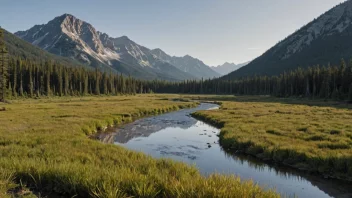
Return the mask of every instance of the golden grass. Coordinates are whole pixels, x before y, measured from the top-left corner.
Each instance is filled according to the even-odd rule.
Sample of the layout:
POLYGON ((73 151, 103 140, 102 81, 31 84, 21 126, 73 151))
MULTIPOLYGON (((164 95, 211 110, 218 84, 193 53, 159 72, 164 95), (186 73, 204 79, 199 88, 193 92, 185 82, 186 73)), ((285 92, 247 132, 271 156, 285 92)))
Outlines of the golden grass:
POLYGON ((104 144, 86 137, 98 129, 103 129, 107 126, 131 121, 133 117, 138 117, 162 113, 196 105, 194 102, 173 101, 168 99, 180 97, 176 95, 137 95, 135 96, 101 97, 62 98, 31 100, 21 100, 11 101, 11 104, 0 104, 0 107, 5 107, 6 111, 0 111, 0 197, 7 196, 11 198, 15 183, 46 193, 54 193, 66 196, 93 197, 177 197, 280 197, 274 191, 265 191, 250 181, 242 182, 239 178, 231 176, 214 175, 207 177, 201 176, 197 169, 185 164, 163 159, 155 159, 144 154, 128 150, 119 146, 104 144))
MULTIPOLYGON (((266 160, 272 160, 281 163, 299 168, 321 173, 327 176, 336 177, 342 179, 352 179, 352 113, 347 104, 334 104, 330 102, 286 99, 271 101, 269 97, 233 97, 227 97, 224 99, 218 98, 219 101, 223 100, 220 110, 212 111, 204 111, 196 113, 193 115, 221 127, 220 142, 225 148, 250 154, 266 160)), ((211 95, 202 99, 215 99, 211 95)))

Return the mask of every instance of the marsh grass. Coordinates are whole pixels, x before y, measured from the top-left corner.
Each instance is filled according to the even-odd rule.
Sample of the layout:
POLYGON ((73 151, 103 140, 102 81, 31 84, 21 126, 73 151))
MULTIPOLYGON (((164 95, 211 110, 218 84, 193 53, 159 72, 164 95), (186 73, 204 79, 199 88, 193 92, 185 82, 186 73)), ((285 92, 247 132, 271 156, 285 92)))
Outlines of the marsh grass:
MULTIPOLYGON (((223 101, 220 96, 217 101, 221 101, 222 105, 219 110, 195 112, 194 116, 221 127, 220 140, 221 144, 227 149, 243 152, 264 159, 269 160, 333 177, 350 180, 352 179, 352 112, 348 104, 324 103, 318 100, 315 106, 314 101, 308 100, 304 100, 286 99, 282 101, 275 99, 271 102, 267 96, 264 101, 260 97, 256 100, 252 97, 233 97, 228 96, 223 101)), ((214 96, 208 96, 208 98, 214 98, 214 96)))
POLYGON ((64 196, 113 198, 111 197, 249 197, 279 197, 274 191, 265 191, 250 181, 242 181, 238 178, 232 176, 212 175, 208 177, 202 176, 195 167, 165 159, 155 159, 142 153, 131 151, 119 146, 104 144, 86 137, 109 126, 122 124, 131 121, 137 117, 152 115, 194 106, 195 102, 173 101, 172 98, 180 98, 176 95, 137 95, 135 96, 101 97, 32 99, 11 101, 11 104, 4 104, 6 111, 0 112, 0 197, 20 196, 14 192, 16 188, 28 188, 46 194, 52 193, 64 196))

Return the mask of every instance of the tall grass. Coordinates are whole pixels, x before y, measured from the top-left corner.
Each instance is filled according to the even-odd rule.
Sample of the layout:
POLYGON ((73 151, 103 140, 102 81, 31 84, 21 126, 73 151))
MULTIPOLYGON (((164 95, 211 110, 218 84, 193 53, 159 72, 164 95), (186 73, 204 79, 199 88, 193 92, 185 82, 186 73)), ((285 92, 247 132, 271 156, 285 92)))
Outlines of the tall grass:
POLYGON ((221 144, 227 149, 243 152, 265 160, 270 160, 298 168, 315 172, 328 176, 337 178, 351 180, 352 176, 352 110, 345 108, 339 104, 338 108, 332 107, 319 101, 314 106, 314 101, 309 101, 309 105, 299 104, 306 101, 292 100, 290 105, 287 100, 283 102, 279 100, 272 102, 267 99, 263 102, 256 100, 248 102, 245 97, 237 97, 236 99, 232 97, 233 102, 227 98, 227 101, 223 101, 220 110, 210 111, 203 111, 193 114, 197 117, 221 127, 220 140, 221 144))
POLYGON ((0 104, 7 109, 0 112, 0 197, 16 195, 15 186, 16 183, 18 188, 25 187, 46 194, 56 194, 64 196, 89 197, 100 197, 104 198, 117 197, 269 197, 279 197, 274 191, 265 191, 250 181, 240 181, 238 177, 215 175, 205 177, 201 175, 196 168, 181 163, 163 159, 155 159, 142 153, 131 151, 116 145, 105 145, 86 136, 110 125, 117 125, 129 122, 135 117, 157 114, 188 107, 195 106, 194 102, 171 101, 177 95, 138 95, 136 96, 102 97, 68 98, 33 100, 23 100, 11 101, 11 104, 0 104))

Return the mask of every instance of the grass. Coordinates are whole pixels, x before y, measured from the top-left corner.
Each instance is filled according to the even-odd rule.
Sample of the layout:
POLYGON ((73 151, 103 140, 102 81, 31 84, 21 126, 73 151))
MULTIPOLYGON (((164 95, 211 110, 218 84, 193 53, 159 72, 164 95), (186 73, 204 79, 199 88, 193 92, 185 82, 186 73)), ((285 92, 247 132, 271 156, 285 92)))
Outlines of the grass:
POLYGON ((220 141, 223 147, 230 150, 243 152, 265 160, 269 160, 306 170, 341 179, 352 180, 352 116, 351 105, 342 103, 294 99, 281 99, 266 97, 241 97, 225 96, 224 98, 211 96, 189 96, 190 98, 199 97, 204 100, 215 100, 222 101, 220 110, 195 112, 194 116, 221 127, 220 141))
POLYGON ((196 168, 182 163, 164 159, 155 159, 142 153, 131 151, 119 146, 100 143, 86 136, 112 125, 119 125, 133 120, 133 118, 162 113, 192 106, 196 104, 187 100, 172 100, 179 95, 138 95, 136 96, 101 97, 65 98, 15 100, 8 104, 0 104, 5 110, 0 112, 0 197, 33 197, 34 193, 24 193, 29 189, 35 193, 54 194, 65 196, 110 198, 115 197, 280 197, 273 191, 265 191, 251 181, 241 181, 240 178, 234 176, 212 175, 208 177, 202 176, 196 168))

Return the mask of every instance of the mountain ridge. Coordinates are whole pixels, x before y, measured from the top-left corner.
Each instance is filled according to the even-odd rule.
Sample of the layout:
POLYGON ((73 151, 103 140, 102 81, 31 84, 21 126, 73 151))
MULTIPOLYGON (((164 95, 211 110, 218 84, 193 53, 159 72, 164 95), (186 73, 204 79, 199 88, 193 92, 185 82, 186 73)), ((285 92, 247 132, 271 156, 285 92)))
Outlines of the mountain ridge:
POLYGON ((216 66, 212 66, 211 68, 215 71, 222 75, 226 75, 248 64, 249 63, 251 62, 249 60, 248 62, 240 63, 238 64, 226 62, 224 64, 216 66))
POLYGON ((223 77, 223 79, 230 79, 256 75, 277 75, 286 71, 294 70, 298 67, 307 68, 307 67, 317 65, 338 64, 342 58, 349 60, 352 56, 352 47, 348 44, 352 37, 352 28, 351 24, 352 20, 352 1, 348 0, 332 8, 285 38, 272 47, 263 54, 255 59, 247 65, 223 77))
MULTIPOLYGON (((173 57, 178 60, 170 62, 160 57, 156 56, 153 50, 138 44, 126 36, 117 37, 115 38, 111 37, 106 33, 101 32, 95 29, 92 25, 69 14, 65 14, 56 17, 45 24, 32 26, 29 30, 15 32, 16 36, 33 44, 51 53, 76 60, 86 65, 93 67, 98 67, 104 70, 112 70, 116 72, 121 72, 127 75, 148 79, 177 80, 208 78, 221 76, 200 60, 188 57, 173 57)), ((165 53, 167 56, 171 56, 165 53)))
POLYGON ((152 54, 153 54, 160 59, 171 64, 175 66, 182 71, 186 72, 191 73, 200 79, 201 78, 213 78, 218 77, 221 75, 220 74, 213 70, 211 67, 207 65, 202 61, 187 54, 182 57, 168 55, 168 54, 159 48, 157 48, 152 50, 152 54))
POLYGON ((86 67, 88 66, 84 65, 77 61, 67 58, 59 56, 57 56, 46 51, 36 46, 35 46, 28 42, 19 38, 13 34, 4 29, 4 38, 5 44, 10 56, 16 56, 24 59, 37 60, 53 61, 61 64, 73 66, 79 66, 86 67))

